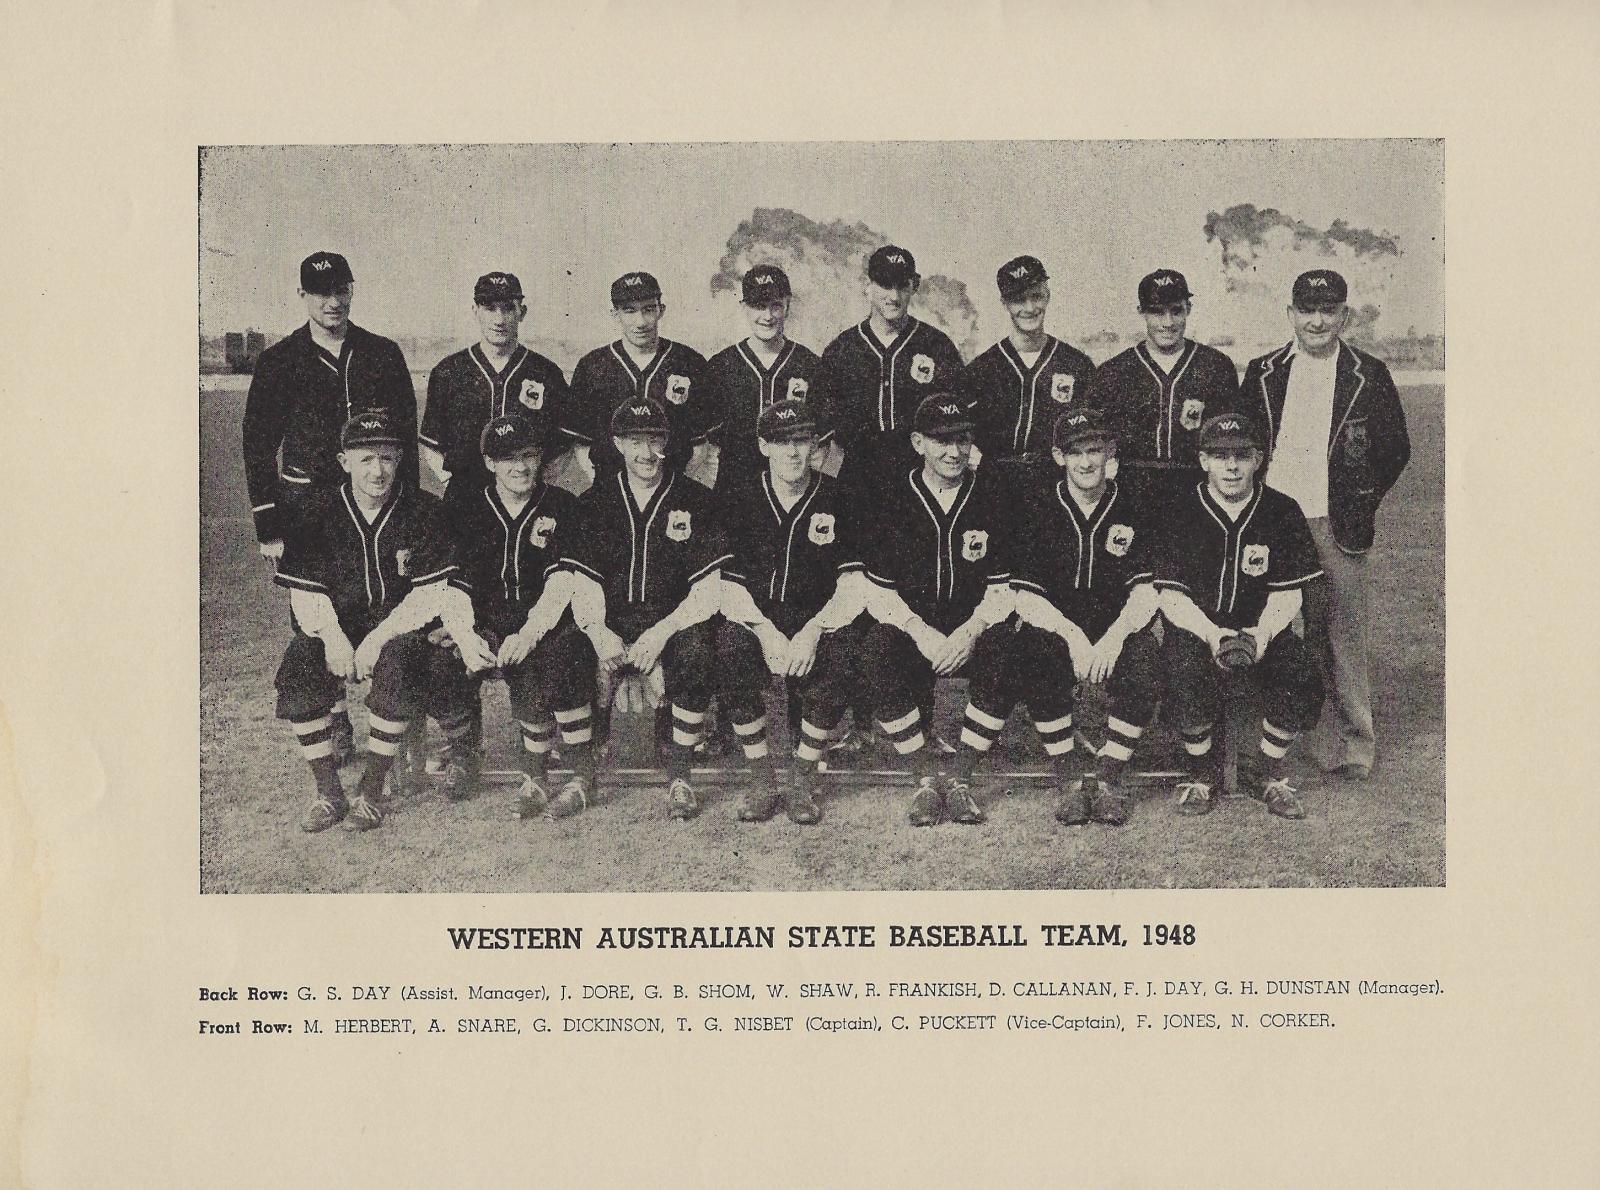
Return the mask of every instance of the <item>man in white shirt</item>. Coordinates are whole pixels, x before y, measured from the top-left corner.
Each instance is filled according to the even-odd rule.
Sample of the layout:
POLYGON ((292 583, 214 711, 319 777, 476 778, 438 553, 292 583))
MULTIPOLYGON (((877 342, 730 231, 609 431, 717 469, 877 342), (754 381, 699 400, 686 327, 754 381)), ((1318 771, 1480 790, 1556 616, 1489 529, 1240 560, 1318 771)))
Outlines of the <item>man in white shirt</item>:
POLYGON ((1241 408, 1260 418, 1267 429, 1270 485, 1294 498, 1304 511, 1327 581, 1308 590, 1305 614, 1307 633, 1326 665, 1337 713, 1332 732, 1320 732, 1311 747, 1325 769, 1359 781, 1369 777, 1376 751, 1368 667, 1370 563, 1376 509, 1408 463, 1410 447, 1404 415, 1393 380, 1383 362, 1341 340, 1348 317, 1346 281, 1338 272, 1318 269, 1303 273, 1295 280, 1287 313, 1295 337, 1288 345, 1250 362, 1241 389, 1241 408))

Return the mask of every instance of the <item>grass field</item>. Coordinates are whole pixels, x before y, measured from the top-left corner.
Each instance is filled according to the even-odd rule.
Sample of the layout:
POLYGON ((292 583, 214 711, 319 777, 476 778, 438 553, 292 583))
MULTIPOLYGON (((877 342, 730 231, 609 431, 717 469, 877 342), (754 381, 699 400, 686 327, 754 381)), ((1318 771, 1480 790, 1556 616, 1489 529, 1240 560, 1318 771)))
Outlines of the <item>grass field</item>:
MULTIPOLYGON (((613 789, 605 804, 562 823, 510 821, 504 788, 452 806, 428 794, 403 796, 382 829, 362 836, 338 829, 308 837, 295 827, 311 783, 285 726, 273 719, 272 676, 288 635, 287 598, 254 548, 238 450, 243 391, 219 391, 201 396, 200 879, 204 892, 440 892, 1291 887, 1440 885, 1445 878, 1444 599, 1444 393, 1441 384, 1401 385, 1413 443, 1413 461, 1381 513, 1375 565, 1373 669, 1381 759, 1370 783, 1355 784, 1321 776, 1295 756, 1297 782, 1309 814, 1302 823, 1280 822, 1252 801, 1226 801, 1197 821, 1174 816, 1165 784, 1140 788, 1132 821, 1122 829, 1058 827, 1045 789, 1026 786, 1006 795, 986 781, 979 788, 991 820, 981 827, 912 828, 904 822, 905 783, 854 781, 825 803, 822 824, 802 829, 781 818, 755 826, 733 820, 732 792, 711 786, 703 815, 687 824, 669 822, 658 786, 613 789)), ((485 700, 491 768, 514 764, 503 686, 492 685, 485 700)))

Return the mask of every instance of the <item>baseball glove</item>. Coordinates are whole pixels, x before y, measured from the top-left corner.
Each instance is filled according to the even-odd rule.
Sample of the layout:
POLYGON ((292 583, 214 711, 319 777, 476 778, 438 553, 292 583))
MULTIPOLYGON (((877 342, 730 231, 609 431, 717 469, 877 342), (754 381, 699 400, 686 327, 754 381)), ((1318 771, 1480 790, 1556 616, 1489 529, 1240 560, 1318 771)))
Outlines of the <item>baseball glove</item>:
POLYGON ((1217 651, 1216 660, 1218 665, 1225 670, 1236 671, 1249 668, 1257 660, 1256 643, 1253 637, 1246 633, 1237 633, 1224 638, 1217 651))

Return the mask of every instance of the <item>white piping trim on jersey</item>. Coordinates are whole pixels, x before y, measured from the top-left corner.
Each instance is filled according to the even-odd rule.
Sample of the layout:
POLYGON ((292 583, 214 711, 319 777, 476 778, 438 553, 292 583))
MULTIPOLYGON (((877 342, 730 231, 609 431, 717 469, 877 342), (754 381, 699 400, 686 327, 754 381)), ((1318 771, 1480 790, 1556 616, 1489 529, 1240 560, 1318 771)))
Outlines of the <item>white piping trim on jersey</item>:
POLYGON ((757 418, 768 405, 776 402, 776 387, 778 378, 793 353, 795 343, 787 340, 784 348, 775 359, 770 371, 764 371, 755 357, 753 349, 748 348, 746 341, 741 339, 737 346, 737 352, 747 365, 755 374, 758 380, 757 407, 755 411, 757 418), (771 400, 767 399, 770 392, 771 400))
POLYGON ((253 506, 251 512, 255 513, 275 507, 275 502, 269 502, 269 503, 253 506))
POLYGON ((369 603, 369 609, 382 603, 386 597, 386 588, 381 571, 381 563, 377 557, 377 536, 386 524, 395 506, 392 500, 379 516, 372 526, 368 526, 353 504, 349 486, 343 486, 340 490, 348 514, 357 528, 362 544, 364 583, 369 603), (372 581, 375 562, 380 595, 375 603, 373 596, 372 581), (369 542, 368 528, 372 530, 369 542))
POLYGON ((1066 492, 1067 480, 1057 482, 1056 493, 1058 501, 1068 513, 1078 538, 1078 557, 1074 578, 1074 590, 1093 588, 1094 538, 1099 526, 1108 515, 1119 494, 1119 490, 1113 482, 1109 484, 1109 499, 1104 495, 1092 516, 1084 518, 1081 528, 1076 504, 1066 492), (1084 527, 1088 527, 1087 550, 1087 566, 1085 575, 1085 546, 1084 527))
POLYGON ((1148 349, 1144 343, 1135 346, 1134 354, 1157 382, 1162 410, 1156 424, 1156 460, 1162 460, 1162 430, 1166 429, 1167 459, 1173 458, 1171 420, 1177 386, 1193 359, 1198 353, 1198 344, 1194 341, 1187 341, 1187 353, 1170 375, 1162 376, 1146 357, 1148 349))
MULTIPOLYGON (((1339 422, 1330 434, 1327 450, 1327 456, 1331 458, 1332 450, 1338 438, 1338 434, 1349 417, 1365 385, 1365 378, 1361 368, 1360 358, 1350 351, 1355 360, 1354 373, 1357 381, 1357 386, 1339 422)), ((1340 350, 1350 350, 1346 344, 1341 339, 1340 344, 1340 350)), ((1335 387, 1337 387, 1337 369, 1335 369, 1335 387)))
POLYGON ((350 378, 354 353, 352 347, 343 360, 342 374, 346 404, 346 418, 347 422, 353 415, 353 404, 350 392, 350 378))
POLYGON ((943 601, 944 573, 949 575, 950 596, 953 600, 955 572, 953 550, 953 535, 955 524, 969 499, 974 485, 974 476, 969 473, 963 484, 965 490, 958 495, 953 503, 946 522, 936 503, 930 503, 929 498, 918 481, 918 471, 913 469, 908 480, 935 524, 937 532, 935 601, 943 601), (945 561, 947 554, 949 559, 947 567, 945 561))
POLYGON ((531 355, 527 348, 519 344, 517 351, 508 365, 500 390, 500 415, 505 415, 509 409, 509 396, 511 384, 514 378, 531 355))
MULTIPOLYGON (((805 513, 821 486, 814 471, 806 492, 793 510, 788 530, 783 565, 783 581, 777 597, 779 602, 786 602, 787 588, 787 580, 790 572, 795 531, 798 525, 804 518, 805 513)), ((770 484, 770 471, 768 480, 770 484)))
POLYGON ((1033 416, 1036 404, 1037 382, 1060 342, 1052 336, 1047 336, 1050 343, 1033 365, 1031 378, 1005 348, 1010 345, 1009 340, 1001 340, 1000 353, 1012 367, 1019 379, 1019 401, 1017 425, 1013 435, 1013 449, 1020 452, 1031 431, 1033 416), (1023 429, 1024 406, 1026 408, 1027 428, 1023 429))
POLYGON ((1230 560, 1228 542, 1232 540, 1231 563, 1233 571, 1233 584, 1226 611, 1231 613, 1236 605, 1243 534, 1260 503, 1262 488, 1258 482, 1251 498, 1237 522, 1225 522, 1212 507, 1206 496, 1206 482, 1202 481, 1196 488, 1202 492, 1201 503, 1225 533, 1222 570, 1219 576, 1218 594, 1215 609, 1218 614, 1223 612, 1223 590, 1227 583, 1230 560))
POLYGON ((633 362, 625 347, 619 351, 620 340, 610 345, 610 351, 623 366, 635 385, 635 399, 647 399, 649 386, 655 374, 665 362, 671 352, 673 342, 664 338, 659 338, 656 356, 645 369, 639 369, 633 362))
POLYGON ((666 474, 665 481, 647 502, 648 513, 643 526, 643 544, 641 550, 639 534, 636 530, 636 520, 643 511, 636 508, 623 471, 618 471, 617 476, 618 484, 629 518, 630 539, 629 602, 644 603, 647 586, 648 550, 648 536, 650 527, 673 483, 673 475, 670 471, 666 474), (635 600, 633 576, 636 559, 639 571, 639 597, 635 600))
POLYGON ((895 388, 894 365, 900 351, 911 341, 921 324, 915 317, 907 314, 908 325, 887 349, 887 355, 879 346, 870 329, 870 317, 856 327, 858 332, 877 357, 879 364, 878 409, 879 431, 884 432, 894 430, 895 388), (888 425, 884 425, 885 397, 884 370, 886 362, 888 370, 887 395, 888 425))

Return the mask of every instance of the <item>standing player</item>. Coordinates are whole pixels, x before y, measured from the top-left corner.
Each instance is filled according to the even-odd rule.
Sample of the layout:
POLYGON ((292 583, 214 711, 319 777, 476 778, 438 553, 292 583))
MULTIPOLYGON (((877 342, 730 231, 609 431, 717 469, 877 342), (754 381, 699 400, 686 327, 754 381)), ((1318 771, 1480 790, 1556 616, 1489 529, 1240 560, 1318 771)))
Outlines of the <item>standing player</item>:
POLYGON ((862 664, 881 727, 898 753, 910 759, 918 783, 908 813, 913 826, 935 825, 947 814, 958 823, 980 823, 984 818, 965 781, 952 781, 948 790, 939 789, 924 730, 936 676, 957 676, 971 657, 974 671, 992 672, 1004 651, 1003 634, 986 632, 1011 614, 1007 542, 1015 517, 991 475, 971 468, 975 419, 970 405, 952 393, 937 393, 927 398, 917 410, 910 442, 921 464, 902 468, 882 487, 882 503, 863 555, 869 581, 868 610, 876 621, 867 634, 862 664))
POLYGON ((598 480, 617 472, 623 465, 609 438, 614 411, 629 402, 656 401, 667 411, 672 433, 669 464, 674 470, 692 469, 698 475, 706 467, 710 438, 719 428, 706 390, 704 358, 692 348, 660 336, 660 323, 667 310, 658 281, 649 273, 631 272, 611 283, 612 312, 620 327, 620 338, 581 357, 574 371, 566 414, 559 414, 559 430, 598 480))
POLYGON ((822 353, 813 394, 826 424, 833 427, 845 455, 839 477, 847 489, 862 492, 917 460, 907 447, 907 437, 917 408, 930 393, 951 391, 963 366, 959 352, 946 334, 910 314, 910 304, 921 283, 912 254, 892 244, 874 250, 868 261, 864 293, 870 307, 868 318, 840 333, 822 353))
POLYGON ((1220 711, 1219 678, 1235 649, 1241 649, 1262 690, 1264 714, 1260 747, 1263 782, 1252 794, 1276 816, 1301 819, 1305 812, 1284 771, 1286 752, 1298 734, 1316 724, 1324 698, 1323 686, 1312 656, 1300 638, 1287 629, 1301 608, 1303 589, 1322 574, 1304 516, 1294 498, 1256 481, 1263 459, 1263 438, 1251 417, 1233 412, 1206 420, 1199 436, 1199 460, 1206 479, 1165 510, 1156 562, 1156 583, 1167 626, 1163 646, 1166 687, 1194 773, 1178 787, 1178 813, 1195 816, 1211 811, 1210 756, 1213 726, 1220 711))
POLYGON ((1333 741, 1318 758, 1324 768, 1356 781, 1368 778, 1376 753, 1369 672, 1371 551, 1377 508, 1405 468, 1411 454, 1406 421, 1394 382, 1385 363, 1341 340, 1348 317, 1346 279, 1332 270, 1311 270, 1295 279, 1287 314, 1295 337, 1288 345, 1249 363, 1242 388, 1243 406, 1266 422, 1272 484, 1295 498, 1304 511, 1328 584, 1309 593, 1306 620, 1308 638, 1330 677, 1337 709, 1333 741))
POLYGON ((397 480, 402 459, 414 445, 383 410, 359 413, 345 424, 337 461, 349 480, 309 496, 294 524, 275 581, 289 589, 295 634, 276 673, 277 716, 290 722, 316 781, 317 795, 300 823, 304 831, 323 831, 348 816, 353 829, 372 829, 383 821, 383 785, 410 721, 425 712, 436 718, 454 749, 443 783, 448 797, 465 796, 472 775, 462 762, 470 726, 472 687, 467 671, 493 666, 494 658, 473 630, 470 600, 446 582, 457 570, 438 500, 397 480), (346 681, 368 678, 369 756, 354 799, 346 802, 334 754, 333 709, 346 681), (421 629, 442 618, 461 655, 431 644, 421 629))
POLYGON ((1014 459, 1023 465, 1045 463, 1051 452, 1051 429, 1058 415, 1088 392, 1095 368, 1087 355, 1045 331, 1045 317, 1051 298, 1048 275, 1039 259, 1025 254, 1005 263, 996 273, 1000 296, 1013 325, 1010 333, 974 359, 961 375, 960 391, 975 404, 977 418, 976 443, 985 463, 1014 459))
POLYGON ((764 468, 757 430, 761 413, 779 400, 807 398, 819 358, 808 348, 786 338, 785 327, 791 304, 791 284, 784 270, 772 265, 759 265, 748 270, 742 278, 741 309, 751 329, 747 337, 715 354, 706 365, 712 415, 722 428, 716 488, 741 487, 747 478, 757 476, 764 468))
MULTIPOLYGON (((243 450, 247 485, 261 554, 275 560, 282 557, 286 532, 299 502, 316 489, 338 487, 342 482, 340 432, 352 415, 372 408, 386 411, 396 431, 408 443, 416 439, 416 395, 403 355, 395 343, 349 321, 354 283, 349 264, 341 254, 318 251, 301 262, 299 294, 308 314, 308 322, 262 352, 248 390, 243 425, 243 450)), ((415 486, 418 460, 408 456, 401 461, 400 481, 415 486)))
POLYGON ((764 409, 756 433, 766 469, 731 486, 721 502, 733 558, 722 567, 724 620, 718 636, 719 699, 755 772, 754 786, 741 796, 737 813, 746 822, 769 819, 779 803, 767 742, 766 691, 770 672, 788 675, 792 700, 797 695, 800 713, 795 772, 784 799, 788 818, 809 825, 820 820, 816 777, 821 750, 845 710, 866 625, 852 625, 864 607, 860 586, 841 582, 841 574, 861 567, 848 543, 851 510, 833 479, 811 468, 820 433, 810 404, 786 398, 764 409))
POLYGON ((1206 419, 1234 409, 1238 396, 1238 376, 1232 361, 1223 352, 1185 337, 1192 297, 1184 276, 1175 270, 1161 269, 1142 278, 1137 289, 1138 308, 1146 327, 1145 339, 1105 362, 1098 370, 1090 400, 1104 415, 1119 444, 1119 479, 1157 510, 1180 498, 1201 480, 1197 447, 1199 430, 1206 419))
MULTIPOLYGON (((314 491, 338 487, 344 481, 339 459, 342 429, 351 416, 366 409, 384 410, 409 449, 400 462, 399 482, 416 486, 419 464, 410 448, 416 433, 415 390, 399 345, 350 322, 354 280, 345 256, 320 250, 301 261, 298 293, 308 315, 307 323, 261 353, 247 394, 243 423, 243 451, 246 482, 260 554, 275 563, 283 557, 285 540, 298 509, 314 491)), ((343 757, 353 749, 352 730, 342 692, 333 706, 335 753, 343 757)))
POLYGON ((595 695, 596 658, 593 649, 567 612, 573 576, 558 567, 563 539, 576 528, 577 497, 540 481, 546 424, 541 412, 514 413, 492 417, 481 433, 481 453, 491 476, 469 493, 461 481, 459 493, 445 505, 461 570, 450 581, 472 596, 477 629, 495 653, 509 689, 511 709, 521 728, 523 779, 514 804, 514 816, 525 820, 548 809, 547 761, 558 727, 563 753, 575 772, 560 794, 564 802, 585 803, 594 784, 592 703, 595 695))
POLYGON ((475 494, 487 479, 479 449, 484 426, 493 418, 512 413, 540 414, 541 424, 547 424, 550 410, 563 408, 568 386, 559 365, 519 343, 520 327, 528 312, 519 279, 511 273, 496 271, 481 276, 475 284, 473 312, 481 331, 480 341, 441 360, 430 373, 420 435, 423 457, 442 483, 449 484, 453 476, 461 478, 468 492, 475 494))
POLYGON ((1122 826, 1129 806, 1116 781, 1153 716, 1159 689, 1159 644, 1145 629, 1156 613, 1149 521, 1133 499, 1106 473, 1117 444, 1094 410, 1076 409, 1063 412, 1054 423, 1052 456, 1063 477, 1021 504, 1012 584, 1020 624, 997 668, 981 668, 976 660, 952 785, 969 783, 978 758, 992 748, 1016 702, 1027 701, 1044 748, 1056 769, 1058 792, 1055 816, 1063 825, 1080 825, 1090 820, 1122 826), (1072 783, 1068 769, 1074 744, 1074 681, 1106 682, 1111 700, 1107 741, 1096 756, 1096 775, 1072 783))
MULTIPOLYGON (((572 612, 579 627, 588 636, 608 677, 628 669, 641 676, 671 704, 672 727, 669 754, 669 813, 676 819, 691 819, 700 809, 700 800, 689 779, 692 754, 702 738, 714 678, 715 646, 712 623, 720 601, 719 568, 728 560, 707 489, 667 465, 671 444, 669 415, 658 402, 648 400, 624 402, 612 417, 610 441, 622 462, 622 470, 600 478, 580 499, 578 531, 564 539, 562 565, 573 572, 572 612)), ((568 798, 566 790, 550 804, 553 816, 563 816, 585 807, 585 797, 568 798)))

